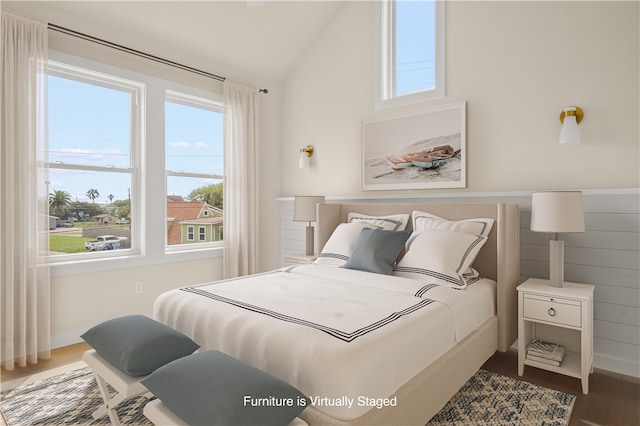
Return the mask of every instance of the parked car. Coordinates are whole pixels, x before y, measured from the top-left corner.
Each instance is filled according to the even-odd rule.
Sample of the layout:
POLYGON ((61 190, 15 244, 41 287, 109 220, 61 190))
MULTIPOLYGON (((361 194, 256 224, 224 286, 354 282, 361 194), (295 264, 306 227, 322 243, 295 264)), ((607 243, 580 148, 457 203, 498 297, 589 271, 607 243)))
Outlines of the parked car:
POLYGON ((98 236, 95 241, 87 241, 84 245, 85 249, 92 251, 111 250, 118 249, 122 248, 123 243, 122 242, 128 238, 124 237, 119 237, 112 235, 105 235, 101 236, 98 236))

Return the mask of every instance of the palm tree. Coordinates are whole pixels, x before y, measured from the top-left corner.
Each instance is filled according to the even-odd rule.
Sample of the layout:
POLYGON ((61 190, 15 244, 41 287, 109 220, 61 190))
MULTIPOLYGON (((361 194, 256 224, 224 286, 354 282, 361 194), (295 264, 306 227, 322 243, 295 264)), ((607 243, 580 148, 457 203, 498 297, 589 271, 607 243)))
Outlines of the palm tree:
POLYGON ((71 196, 67 192, 60 190, 55 190, 49 194, 49 208, 51 213, 56 216, 61 216, 66 208, 71 204, 71 196))
POLYGON ((110 194, 106 197, 109 199, 111 205, 113 202, 113 198, 114 198, 116 197, 112 194, 110 194))
POLYGON ((98 190, 96 189, 91 189, 86 192, 87 197, 92 200, 93 203, 95 203, 95 199, 99 197, 100 195, 98 190))

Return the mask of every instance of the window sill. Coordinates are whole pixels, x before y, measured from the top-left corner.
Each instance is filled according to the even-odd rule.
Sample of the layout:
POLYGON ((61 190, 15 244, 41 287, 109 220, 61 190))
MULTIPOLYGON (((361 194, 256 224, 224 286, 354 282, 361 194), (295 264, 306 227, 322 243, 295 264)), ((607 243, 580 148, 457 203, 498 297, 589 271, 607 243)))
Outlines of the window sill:
POLYGON ((223 247, 209 247, 192 250, 186 250, 174 251, 156 255, 144 255, 136 254, 124 256, 91 259, 52 263, 51 266, 51 277, 107 271, 111 271, 115 269, 123 269, 178 262, 192 261, 210 258, 219 258, 223 256, 223 247))

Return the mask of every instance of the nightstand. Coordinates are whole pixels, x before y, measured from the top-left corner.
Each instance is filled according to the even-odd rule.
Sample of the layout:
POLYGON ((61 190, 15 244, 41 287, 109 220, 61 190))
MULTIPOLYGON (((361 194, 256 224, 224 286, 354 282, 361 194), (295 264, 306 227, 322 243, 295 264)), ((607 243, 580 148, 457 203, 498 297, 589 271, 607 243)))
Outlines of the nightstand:
POLYGON ((590 285, 565 282, 562 288, 551 287, 548 280, 530 278, 517 288, 518 292, 518 375, 523 375, 525 365, 539 368, 581 379, 583 393, 588 394, 589 374, 593 372, 593 298, 594 286, 590 285), (564 345, 568 350, 560 366, 551 365, 526 358, 527 345, 534 339, 538 339, 564 345))
POLYGON ((289 255, 285 256, 285 266, 289 266, 313 263, 318 256, 312 255, 298 254, 289 255))

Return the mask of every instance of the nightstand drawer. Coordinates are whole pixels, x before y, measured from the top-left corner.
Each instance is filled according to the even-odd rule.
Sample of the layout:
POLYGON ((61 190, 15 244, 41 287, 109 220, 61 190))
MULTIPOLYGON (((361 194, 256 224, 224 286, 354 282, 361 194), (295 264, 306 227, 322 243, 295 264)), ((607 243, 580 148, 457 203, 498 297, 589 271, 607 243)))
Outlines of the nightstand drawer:
POLYGON ((557 298, 553 298, 535 295, 525 294, 523 302, 523 315, 525 318, 550 322, 572 326, 581 327, 581 302, 576 300, 557 298))

